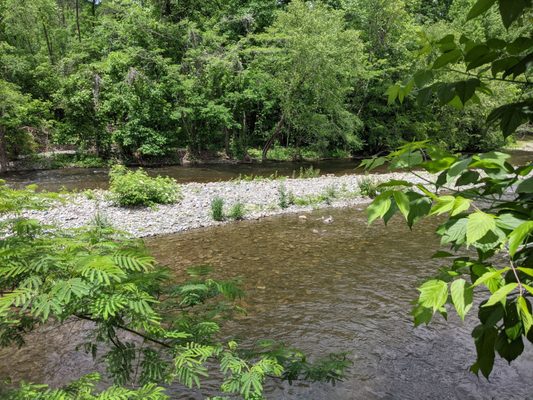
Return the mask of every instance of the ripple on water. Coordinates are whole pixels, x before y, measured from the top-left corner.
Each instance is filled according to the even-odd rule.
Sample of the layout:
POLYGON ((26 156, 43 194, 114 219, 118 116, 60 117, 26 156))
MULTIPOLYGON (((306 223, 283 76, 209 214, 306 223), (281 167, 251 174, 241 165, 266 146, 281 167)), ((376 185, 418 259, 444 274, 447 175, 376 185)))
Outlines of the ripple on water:
MULTIPOLYGON (((301 222, 295 214, 167 236, 151 238, 148 243, 159 260, 174 269, 179 276, 183 276, 186 267, 196 264, 212 264, 218 277, 241 277, 247 290, 247 315, 229 323, 224 329, 247 343, 262 338, 274 338, 305 350, 315 358, 332 351, 348 351, 353 362, 346 380, 336 385, 299 383, 292 386, 282 383, 270 382, 266 387, 268 399, 344 400, 401 399, 530 399, 533 365, 533 352, 528 344, 524 356, 510 367, 499 359, 490 382, 475 377, 467 370, 474 357, 474 348, 470 335, 474 320, 461 323, 456 317, 446 324, 440 320, 428 327, 414 328, 408 313, 411 301, 416 295, 415 285, 435 270, 439 261, 429 259, 439 242, 434 234, 435 221, 426 221, 411 233, 400 221, 392 221, 386 229, 380 223, 367 227, 363 213, 351 209, 319 211, 311 214, 307 222, 301 222), (333 215, 334 223, 326 226, 317 218, 333 215), (320 234, 313 233, 313 229, 320 229, 320 234)), ((73 377, 73 372, 65 372, 65 368, 43 367, 48 362, 58 365, 67 360, 82 367, 72 371, 91 369, 91 360, 85 357, 74 356, 74 346, 64 346, 73 337, 59 336, 60 340, 36 339, 26 353, 0 354, 0 376, 16 370, 19 377, 44 379, 54 383, 73 377)), ((173 399, 200 399, 217 387, 211 380, 202 392, 185 392, 178 386, 170 388, 173 399)))

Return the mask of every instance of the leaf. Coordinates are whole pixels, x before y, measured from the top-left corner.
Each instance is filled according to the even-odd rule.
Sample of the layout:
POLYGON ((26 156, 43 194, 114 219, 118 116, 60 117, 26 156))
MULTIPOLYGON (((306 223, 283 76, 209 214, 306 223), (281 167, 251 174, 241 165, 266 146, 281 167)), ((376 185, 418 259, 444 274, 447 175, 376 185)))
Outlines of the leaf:
POLYGON ((482 238, 484 236, 490 231, 495 229, 496 225, 495 216, 485 213, 481 211, 476 211, 468 216, 468 220, 466 228, 466 240, 467 244, 471 244, 482 238))
POLYGON ((468 311, 472 308, 473 293, 473 289, 470 287, 465 287, 466 282, 463 278, 453 281, 450 287, 451 296, 453 304, 458 314, 463 321, 468 311))
POLYGON ((389 105, 394 103, 399 94, 400 90, 400 86, 398 84, 394 84, 396 85, 389 86, 385 94, 387 94, 388 98, 388 103, 389 105))
POLYGON ((457 180, 455 184, 455 186, 463 186, 472 184, 477 182, 480 176, 478 172, 469 170, 461 174, 457 180))
POLYGON ((477 374, 480 369, 482 373, 488 380, 488 378, 493 368, 495 356, 494 348, 497 336, 497 330, 492 326, 487 326, 479 325, 473 330, 472 335, 475 340, 477 357, 476 362, 471 368, 472 372, 477 374))
POLYGON ((519 54, 524 51, 532 47, 533 47, 533 38, 527 37, 521 37, 523 36, 516 38, 513 42, 507 45, 507 50, 509 53, 514 55, 519 54))
POLYGON ((450 215, 455 216, 469 209, 471 204, 471 200, 463 198, 462 196, 457 196, 455 199, 453 206, 452 211, 450 215))
POLYGON ((434 69, 438 69, 443 67, 449 64, 452 64, 456 62, 461 58, 462 54, 460 50, 458 49, 454 49, 456 50, 453 50, 443 54, 436 59, 433 64, 432 68, 434 69))
POLYGON ((523 352, 524 348, 523 341, 521 337, 515 338, 514 340, 510 340, 505 332, 501 332, 498 336, 495 345, 496 350, 497 350, 499 355, 503 358, 509 363, 518 357, 523 352))
POLYGON ((496 0, 478 0, 472 7, 467 15, 466 21, 467 20, 468 21, 484 13, 491 7, 492 7, 496 0))
POLYGON ((377 196, 372 203, 368 206, 366 210, 368 218, 368 223, 370 224, 377 219, 383 217, 387 212, 391 206, 390 192, 388 191, 377 196))
POLYGON ((453 196, 448 195, 444 196, 440 196, 437 201, 435 205, 433 206, 431 210, 430 215, 440 215, 447 212, 451 211, 453 207, 455 201, 455 197, 453 196))
POLYGON ((401 191, 396 191, 393 193, 393 197, 398 207, 398 208, 406 220, 407 220, 410 209, 410 204, 409 199, 405 193, 401 191))
POLYGON ((493 270, 486 272, 477 279, 472 286, 475 287, 481 285, 479 284, 484 284, 488 286, 489 281, 496 279, 494 278, 500 279, 501 275, 505 272, 506 272, 511 269, 509 267, 505 267, 505 268, 494 271, 493 270))
POLYGON ((507 28, 523 13, 525 8, 532 5, 529 0, 499 0, 499 9, 503 24, 507 28))
POLYGON ((524 329, 525 333, 527 334, 531 328, 533 324, 533 318, 530 311, 528 306, 527 301, 523 296, 519 296, 517 299, 517 309, 521 319, 524 329))
POLYGON ((533 193, 533 177, 530 177, 520 182, 517 187, 517 193, 533 193))
POLYGON ((420 286, 418 289, 420 293, 418 302, 424 307, 432 309, 434 313, 439 309, 446 303, 448 295, 448 288, 447 283, 441 280, 429 280, 420 286))
POLYGON ((474 79, 469 79, 465 81, 456 82, 455 87, 456 96, 457 95, 461 101, 464 106, 468 100, 474 95, 476 88, 480 86, 481 83, 479 79, 473 78, 474 79))
POLYGON ((520 225, 514 230, 513 230, 509 236, 509 255, 514 256, 518 248, 522 243, 527 236, 533 231, 533 221, 526 221, 520 225))
POLYGON ((508 294, 512 292, 518 285, 515 281, 506 285, 497 290, 496 292, 492 294, 487 303, 484 304, 483 307, 488 307, 493 305, 499 302, 501 302, 505 303, 508 294))
POLYGON ((433 72, 430 70, 422 70, 415 73, 413 78, 415 83, 417 87, 421 88, 423 87, 433 79, 433 72))

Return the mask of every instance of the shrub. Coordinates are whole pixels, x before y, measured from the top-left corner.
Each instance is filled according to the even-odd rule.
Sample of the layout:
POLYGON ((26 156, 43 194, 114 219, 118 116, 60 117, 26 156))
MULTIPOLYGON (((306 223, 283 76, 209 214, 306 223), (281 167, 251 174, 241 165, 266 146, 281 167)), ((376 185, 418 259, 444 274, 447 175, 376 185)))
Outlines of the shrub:
MULTIPOLYGON (((315 169, 312 165, 307 168, 301 167, 300 167, 299 171, 298 178, 302 179, 311 178, 315 178, 319 176, 320 174, 320 169, 315 169)), ((295 176, 295 172, 293 172, 293 179, 295 176)))
POLYGON ((212 218, 216 221, 223 221, 224 219, 224 213, 223 211, 224 201, 221 197, 216 197, 212 200, 211 205, 211 212, 212 218))
POLYGON ((123 165, 117 165, 112 168, 110 172, 110 189, 113 201, 121 206, 153 206, 157 204, 169 204, 177 202, 180 198, 180 189, 174 179, 160 176, 153 178, 149 177, 145 171, 141 169, 134 171, 127 170, 123 165))
POLYGON ((292 193, 290 192, 288 193, 285 186, 283 184, 278 187, 278 204, 280 208, 284 209, 288 208, 291 204, 294 204, 294 197, 292 193))
POLYGON ((379 189, 378 187, 381 182, 377 180, 367 176, 363 177, 365 178, 360 179, 358 183, 360 192, 362 196, 365 196, 371 198, 375 198, 379 193, 379 189))
POLYGON ((243 203, 237 202, 239 203, 234 204, 230 210, 228 217, 235 220, 241 220, 244 218, 245 212, 245 207, 243 203))

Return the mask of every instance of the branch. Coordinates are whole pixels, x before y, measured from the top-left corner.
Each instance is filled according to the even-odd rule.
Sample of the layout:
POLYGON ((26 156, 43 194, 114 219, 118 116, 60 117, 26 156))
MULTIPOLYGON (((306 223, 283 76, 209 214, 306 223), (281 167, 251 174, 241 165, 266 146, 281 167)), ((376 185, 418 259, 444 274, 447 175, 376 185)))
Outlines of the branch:
MULTIPOLYGON (((146 340, 157 344, 167 348, 172 348, 172 346, 167 343, 149 336, 141 332, 137 331, 125 326, 117 324, 115 327, 133 334, 142 338, 146 340)), ((98 321, 88 316, 75 314, 75 316, 80 319, 86 320, 91 322, 98 323, 98 321)))
POLYGON ((492 77, 483 76, 459 70, 452 68, 443 68, 446 70, 450 72, 454 72, 462 74, 468 76, 475 77, 479 79, 489 80, 494 81, 499 81, 516 84, 531 86, 533 85, 533 83, 532 83, 528 81, 523 81, 511 80, 502 78, 492 77))

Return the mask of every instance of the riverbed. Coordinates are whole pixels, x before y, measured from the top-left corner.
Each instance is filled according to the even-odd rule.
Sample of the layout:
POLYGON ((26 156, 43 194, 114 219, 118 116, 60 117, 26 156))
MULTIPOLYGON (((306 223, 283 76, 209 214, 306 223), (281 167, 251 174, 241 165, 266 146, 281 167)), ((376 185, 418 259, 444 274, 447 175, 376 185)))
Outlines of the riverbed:
MULTIPOLYGON (((416 285, 435 271, 441 261, 429 258, 439 244, 434 232, 437 220, 425 220, 411 232, 400 219, 393 219, 386 228, 381 222, 368 227, 362 205, 348 208, 319 210, 308 213, 306 220, 292 214, 266 218, 259 221, 246 221, 146 239, 149 247, 160 262, 170 267, 180 278, 188 265, 211 264, 217 277, 240 277, 246 290, 245 304, 248 314, 226 325, 223 332, 231 332, 245 344, 261 338, 277 339, 307 351, 313 359, 332 351, 348 351, 353 364, 344 381, 335 386, 319 383, 298 383, 293 386, 271 382, 266 386, 267 399, 307 400, 442 399, 530 399, 533 364, 532 346, 527 342, 524 355, 510 366, 498 358, 490 383, 467 371, 476 354, 470 333, 476 319, 473 313, 464 324, 451 312, 448 324, 439 317, 431 326, 414 328, 409 314, 410 302, 417 296, 416 285), (323 224, 324 216, 333 218, 332 224, 323 224)), ((63 331, 51 329, 47 335, 33 335, 30 346, 15 352, 0 352, 0 375, 46 382, 58 385, 92 370, 95 366, 90 356, 74 349, 81 339, 80 328, 68 327, 63 331)), ((208 380, 202 390, 189 391, 178 385, 168 388, 172 399, 202 399, 213 393, 216 382, 208 380)))

